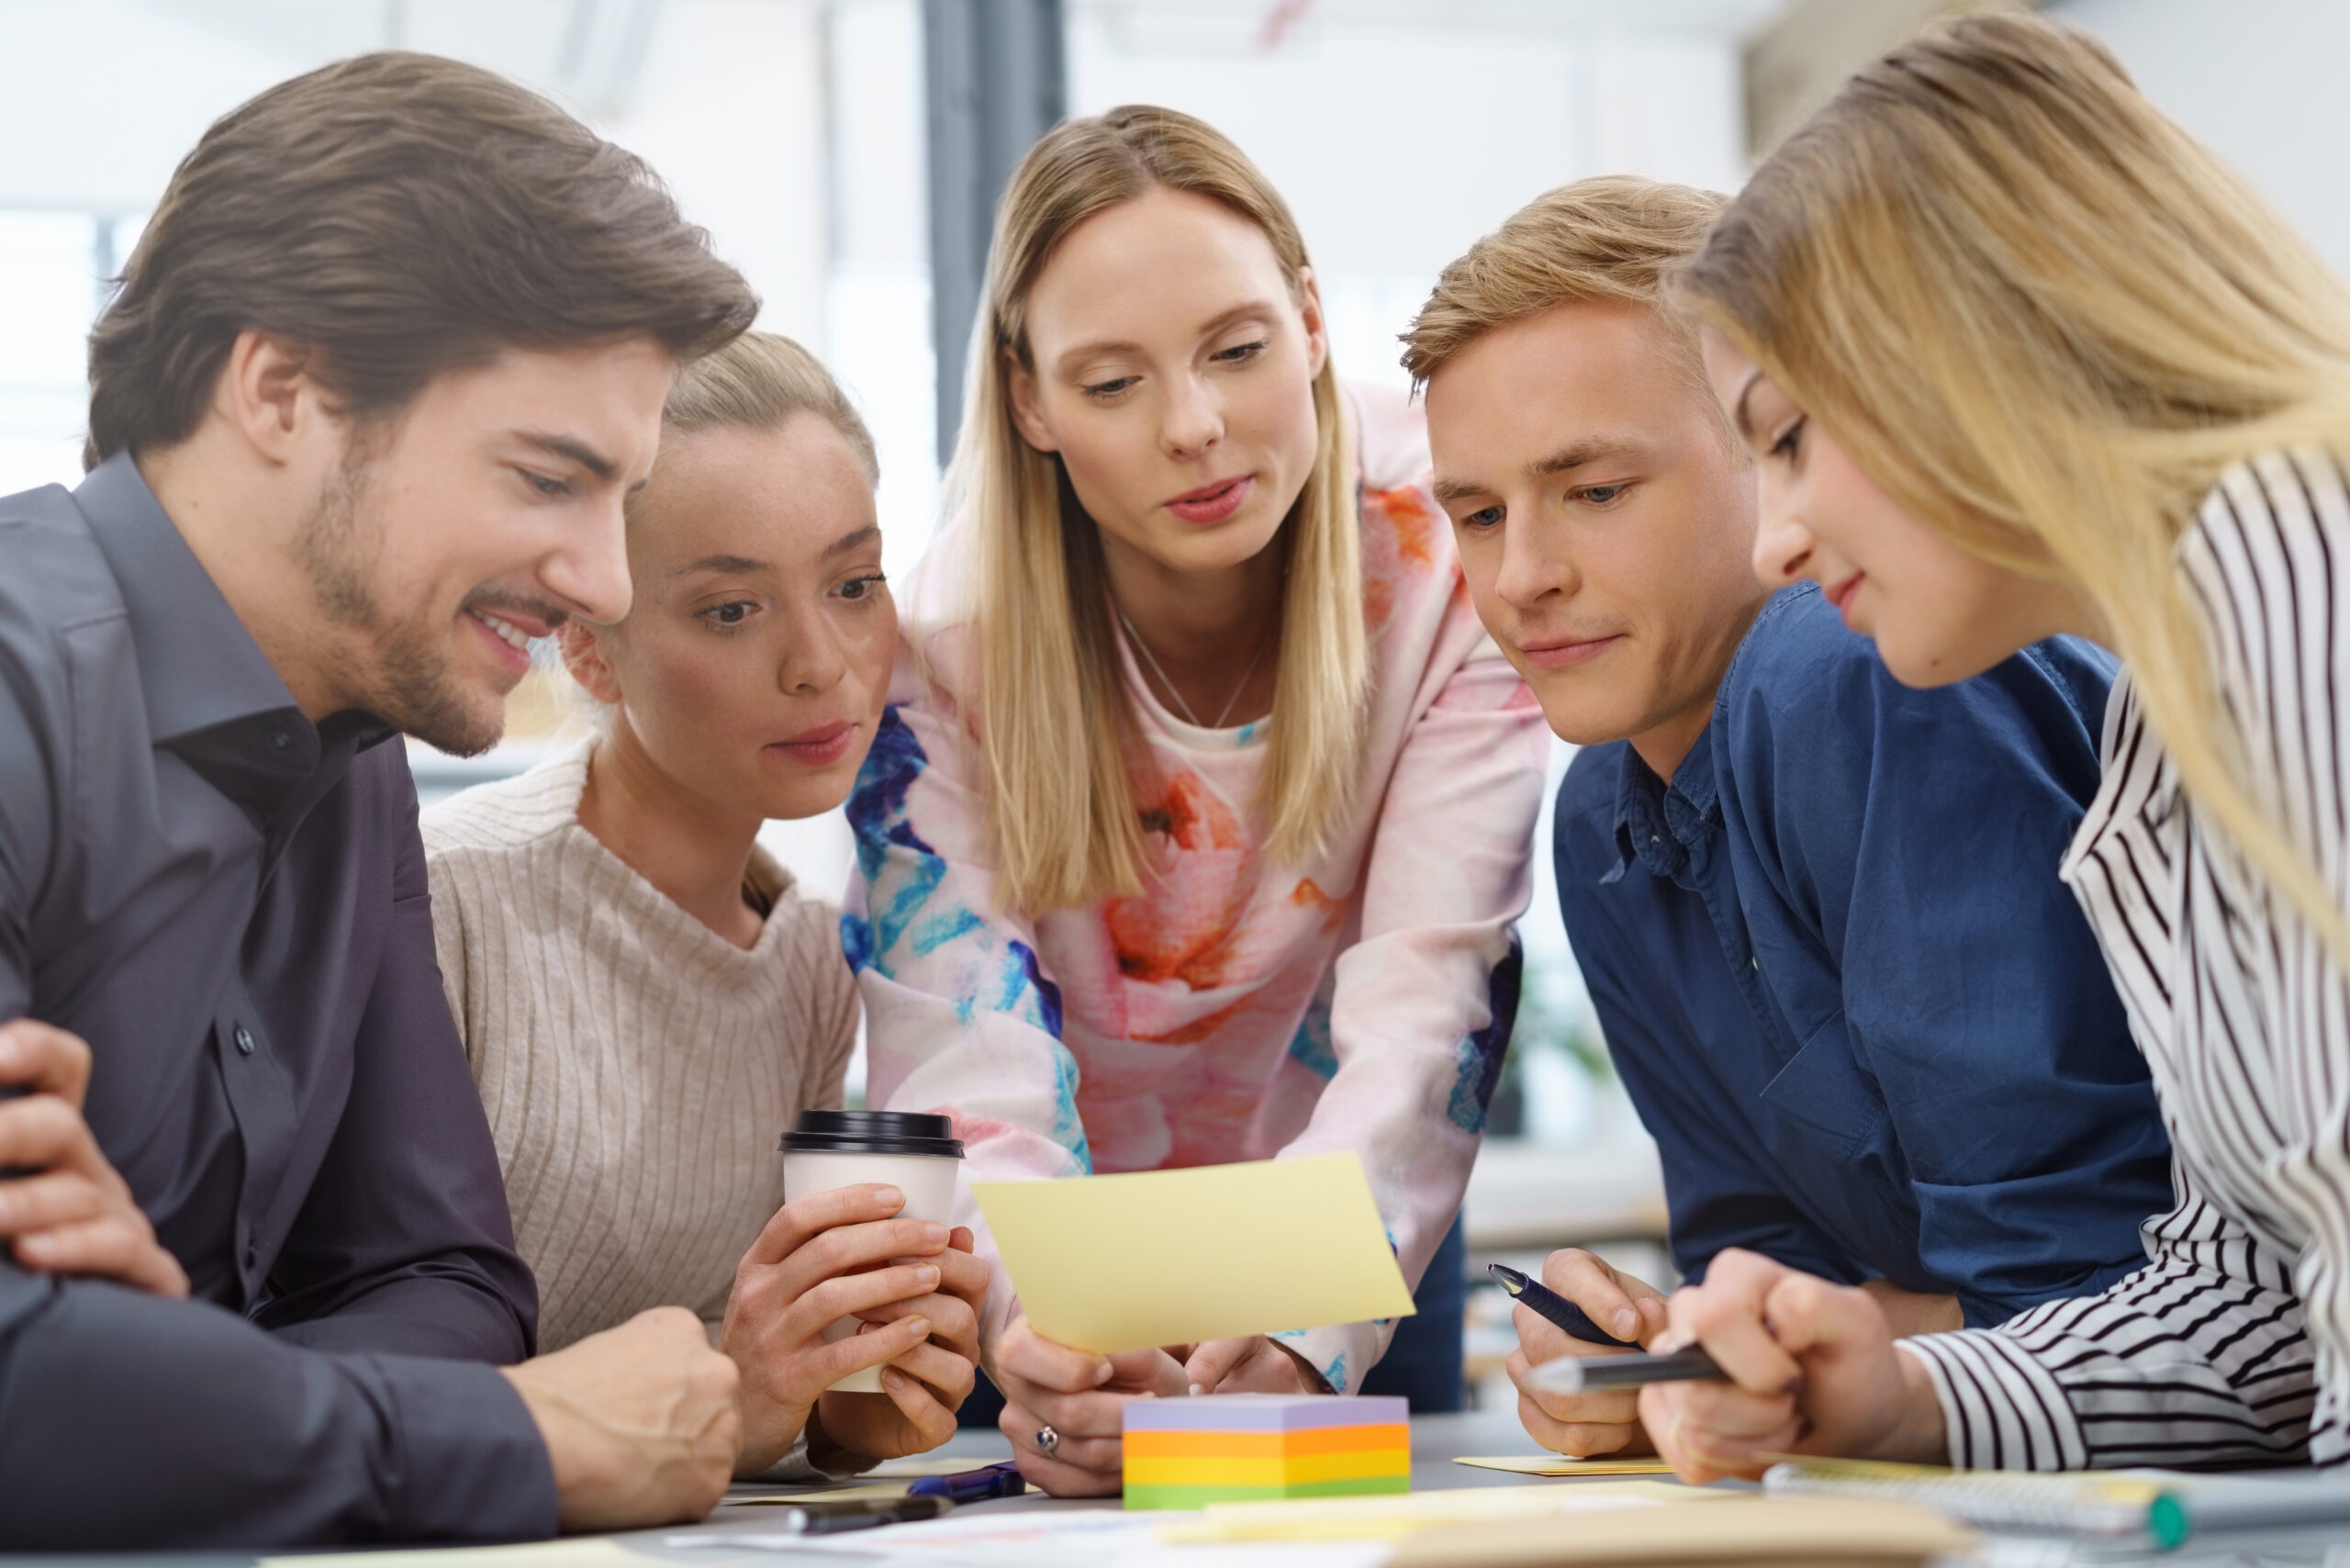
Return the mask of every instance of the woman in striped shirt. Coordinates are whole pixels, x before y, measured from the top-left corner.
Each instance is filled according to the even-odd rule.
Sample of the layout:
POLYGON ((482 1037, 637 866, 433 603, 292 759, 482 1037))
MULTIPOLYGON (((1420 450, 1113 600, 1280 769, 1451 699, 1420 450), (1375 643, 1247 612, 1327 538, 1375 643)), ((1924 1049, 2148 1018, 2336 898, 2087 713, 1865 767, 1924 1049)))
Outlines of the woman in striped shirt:
POLYGON ((2350 1449, 2350 923, 2345 923, 2345 721, 2350 721, 2350 292, 2211 156, 2146 103, 2103 49, 2065 27, 2021 15, 1989 15, 1923 36, 1863 73, 1755 174, 1680 284, 1709 329, 1708 374, 1762 465, 1764 521, 1755 560, 1769 582, 1812 577, 1903 680, 1921 686, 1965 679, 2042 636, 2072 632, 2108 643, 2125 663, 2104 724, 2105 782, 2060 869, 2090 916, 2152 1070, 2176 1147, 2177 1208, 2145 1226, 2149 1265, 2101 1294, 2042 1305, 1997 1328, 1892 1341, 1869 1298, 1750 1256, 1716 1263, 1706 1283, 1673 1299, 1672 1340, 1701 1342, 1735 1382, 1651 1386, 1640 1407, 1663 1452, 1692 1480, 1759 1472, 1758 1454, 1781 1450, 2021 1468, 2344 1462, 2350 1449))

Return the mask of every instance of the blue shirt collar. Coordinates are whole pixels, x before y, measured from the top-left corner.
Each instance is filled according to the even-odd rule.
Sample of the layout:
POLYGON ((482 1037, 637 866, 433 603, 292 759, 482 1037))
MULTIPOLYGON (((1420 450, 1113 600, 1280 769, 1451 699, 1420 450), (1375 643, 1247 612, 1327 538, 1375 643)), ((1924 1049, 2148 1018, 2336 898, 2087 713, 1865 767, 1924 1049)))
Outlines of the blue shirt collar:
POLYGON ((1655 876, 1672 878, 1686 865, 1690 848, 1722 827, 1716 773, 1709 752, 1714 724, 1710 721, 1689 749, 1668 786, 1628 743, 1622 753, 1614 829, 1618 864, 1602 878, 1603 884, 1617 881, 1636 860, 1655 876))

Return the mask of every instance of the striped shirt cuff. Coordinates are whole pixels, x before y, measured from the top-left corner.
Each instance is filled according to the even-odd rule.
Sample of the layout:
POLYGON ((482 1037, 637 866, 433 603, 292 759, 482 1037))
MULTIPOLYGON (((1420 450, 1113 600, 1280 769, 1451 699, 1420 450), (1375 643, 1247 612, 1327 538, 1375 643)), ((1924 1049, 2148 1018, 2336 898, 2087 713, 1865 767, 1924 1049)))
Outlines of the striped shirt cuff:
POLYGON ((2088 1453, 2076 1416, 2053 1373, 2012 1338, 1992 1330, 1970 1330, 1898 1340, 1897 1349, 1918 1358, 1931 1377, 1942 1406, 1952 1465, 1964 1469, 2075 1470, 2088 1468, 2088 1453))

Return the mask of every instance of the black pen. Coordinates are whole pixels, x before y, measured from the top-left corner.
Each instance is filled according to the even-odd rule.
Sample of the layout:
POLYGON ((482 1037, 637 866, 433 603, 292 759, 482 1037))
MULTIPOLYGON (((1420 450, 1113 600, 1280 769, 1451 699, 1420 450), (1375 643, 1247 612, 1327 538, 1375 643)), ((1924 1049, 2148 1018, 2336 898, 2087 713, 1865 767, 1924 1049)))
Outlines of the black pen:
POLYGON ((1600 1357, 1565 1357, 1533 1366, 1527 1381, 1535 1387, 1552 1393, 1579 1394, 1596 1390, 1643 1386, 1649 1383, 1672 1381, 1731 1381, 1703 1350, 1694 1347, 1668 1354, 1641 1353, 1600 1357))
POLYGON ((1513 1299, 1577 1339, 1590 1344, 1622 1349, 1639 1349, 1636 1343, 1616 1338, 1598 1327, 1583 1310, 1523 1272, 1498 1263, 1489 1265, 1489 1271, 1513 1299))
POLYGON ((817 1497, 784 1509, 781 1528, 785 1533, 813 1535, 830 1534, 936 1518, 951 1511, 953 1504, 944 1497, 925 1495, 893 1498, 853 1499, 829 1501, 817 1497))

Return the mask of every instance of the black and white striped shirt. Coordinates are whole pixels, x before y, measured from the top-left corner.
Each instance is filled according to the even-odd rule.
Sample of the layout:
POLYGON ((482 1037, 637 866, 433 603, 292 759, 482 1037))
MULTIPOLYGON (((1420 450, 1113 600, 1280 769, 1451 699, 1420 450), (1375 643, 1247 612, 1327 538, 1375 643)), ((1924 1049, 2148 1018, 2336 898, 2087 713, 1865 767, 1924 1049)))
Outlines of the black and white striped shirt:
MULTIPOLYGON (((2177 1208, 2144 1227, 2151 1264, 2098 1296, 2051 1303, 1998 1327, 1905 1341, 1934 1374, 1956 1465, 2031 1469, 2350 1461, 2350 986, 2320 935, 2181 794, 2172 759, 2148 725, 2126 677, 2113 689, 2103 737, 2105 779, 2062 868, 2094 926, 2152 1070, 2176 1149, 2177 1208)), ((2350 736, 2350 484, 2330 456, 2274 454, 2227 470, 2178 544, 2178 561, 2210 651, 2217 691, 2266 812, 2344 901, 2350 736)))

